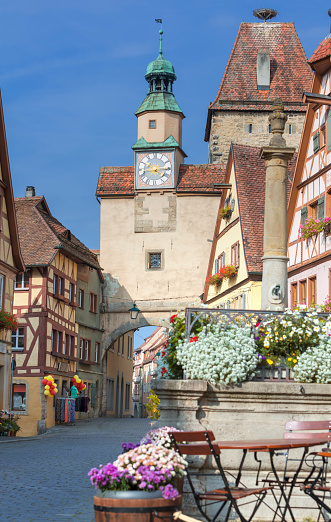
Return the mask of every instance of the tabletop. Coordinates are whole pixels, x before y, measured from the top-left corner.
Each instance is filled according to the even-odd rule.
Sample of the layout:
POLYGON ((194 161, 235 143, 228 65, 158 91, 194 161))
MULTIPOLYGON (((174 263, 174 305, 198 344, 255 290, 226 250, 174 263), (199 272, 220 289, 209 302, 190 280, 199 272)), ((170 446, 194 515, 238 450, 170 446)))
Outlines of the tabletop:
POLYGON ((311 438, 289 439, 267 439, 220 441, 213 441, 213 444, 217 445, 219 449, 246 449, 252 451, 262 450, 279 449, 301 448, 322 445, 330 441, 329 437, 327 435, 312 439, 311 438))

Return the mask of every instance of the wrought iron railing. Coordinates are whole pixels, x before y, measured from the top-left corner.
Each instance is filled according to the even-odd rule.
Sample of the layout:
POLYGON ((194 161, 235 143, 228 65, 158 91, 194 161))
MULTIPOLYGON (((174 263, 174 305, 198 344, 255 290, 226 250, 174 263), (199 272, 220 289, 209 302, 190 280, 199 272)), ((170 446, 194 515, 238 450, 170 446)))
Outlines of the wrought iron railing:
MULTIPOLYGON (((281 311, 261 310, 215 309, 208 308, 186 308, 186 323, 185 336, 188 341, 191 335, 192 329, 194 325, 197 321, 202 321, 207 318, 209 323, 217 325, 220 329, 224 329, 231 323, 245 327, 250 327, 255 336, 258 336, 259 329, 264 326, 271 317, 281 316, 285 313, 281 311)), ((272 367, 267 367, 262 364, 257 367, 255 376, 253 380, 258 381, 280 381, 284 382, 289 381, 293 381, 293 370, 282 364, 276 365, 272 367)), ((318 313, 318 317, 329 318, 330 313, 318 313)), ((306 315, 305 310, 300 313, 306 315)))

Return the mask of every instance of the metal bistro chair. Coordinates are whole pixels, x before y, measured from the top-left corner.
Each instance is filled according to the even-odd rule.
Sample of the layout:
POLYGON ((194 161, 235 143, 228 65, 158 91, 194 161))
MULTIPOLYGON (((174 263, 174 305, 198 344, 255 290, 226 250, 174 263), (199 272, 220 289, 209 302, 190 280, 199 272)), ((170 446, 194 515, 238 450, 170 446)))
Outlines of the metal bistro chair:
POLYGON ((325 481, 323 481, 324 469, 324 465, 331 456, 331 451, 322 451, 317 454, 322 457, 323 461, 323 465, 321 465, 316 477, 311 483, 302 485, 301 489, 315 501, 317 505, 325 520, 329 520, 331 519, 324 516, 323 510, 330 514, 331 514, 331 506, 325 503, 326 497, 326 493, 331 493, 331 487, 326 485, 325 481))
MULTIPOLYGON (((323 436, 327 436, 329 440, 327 443, 327 448, 330 448, 331 432, 331 421, 287 421, 285 425, 285 430, 289 430, 283 434, 283 439, 317 439, 323 436)), ((319 452, 310 452, 305 460, 306 465, 312 470, 315 463, 315 459, 319 452)), ((290 477, 287 474, 287 466, 289 461, 296 460, 289 457, 289 449, 285 454, 284 482, 288 481, 290 477)), ((326 481, 327 469, 327 459, 322 459, 323 471, 318 479, 321 481, 326 481)), ((305 480, 306 483, 309 478, 309 475, 305 480)))
POLYGON ((229 518, 232 506, 242 522, 248 522, 252 520, 263 500, 267 492, 271 487, 246 488, 247 487, 230 486, 225 472, 222 466, 220 456, 220 450, 217 444, 212 444, 215 439, 213 431, 201 431, 195 432, 190 431, 186 432, 171 432, 170 437, 178 453, 182 455, 211 455, 215 462, 223 483, 221 488, 203 493, 197 492, 194 487, 192 479, 192 475, 204 475, 187 472, 187 478, 198 508, 203 517, 209 522, 215 522, 227 504, 227 511, 226 516, 222 519, 226 522, 229 518), (254 504, 252 513, 249 518, 245 518, 240 511, 241 507, 250 503, 254 504), (212 519, 206 513, 207 508, 219 502, 220 506, 212 519), (239 506, 237 502, 253 495, 255 498, 244 503, 239 506))

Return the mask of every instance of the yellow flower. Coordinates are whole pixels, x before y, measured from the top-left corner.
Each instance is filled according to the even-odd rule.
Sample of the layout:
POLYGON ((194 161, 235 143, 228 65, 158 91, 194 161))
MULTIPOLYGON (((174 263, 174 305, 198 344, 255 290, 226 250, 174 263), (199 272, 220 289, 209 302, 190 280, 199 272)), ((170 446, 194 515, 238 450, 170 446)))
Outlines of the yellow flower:
POLYGON ((267 363, 270 365, 274 364, 273 363, 273 361, 269 359, 267 359, 267 363))
POLYGON ((288 361, 292 361, 292 358, 290 357, 289 356, 288 361))
POLYGON ((294 364, 298 362, 297 361, 296 359, 293 359, 293 362, 294 364))

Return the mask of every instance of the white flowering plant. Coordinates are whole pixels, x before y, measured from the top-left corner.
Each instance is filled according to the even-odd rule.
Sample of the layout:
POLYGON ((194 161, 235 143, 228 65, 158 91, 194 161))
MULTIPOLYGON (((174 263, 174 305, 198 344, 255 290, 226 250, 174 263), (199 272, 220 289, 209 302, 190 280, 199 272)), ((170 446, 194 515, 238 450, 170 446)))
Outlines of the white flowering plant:
POLYGON ((304 311, 299 308, 294 310, 287 309, 284 314, 275 317, 270 316, 259 329, 258 334, 255 338, 259 352, 269 365, 278 364, 282 361, 290 368, 295 368, 300 355, 308 349, 318 346, 321 340, 330 326, 326 320, 318 315, 315 309, 305 309, 304 311))
POLYGON ((171 432, 176 432, 184 430, 179 430, 173 427, 165 426, 159 428, 153 429, 146 433, 144 437, 141 439, 140 444, 141 445, 150 443, 167 448, 172 448, 173 446, 169 434, 171 432))
POLYGON ((191 337, 190 341, 179 341, 177 351, 177 359, 184 369, 186 378, 207 380, 212 384, 237 384, 251 379, 254 375, 254 371, 259 361, 254 338, 250 328, 242 327, 232 324, 225 329, 221 329, 214 325, 205 326, 197 336, 191 337))
POLYGON ((331 384, 331 337, 328 335, 321 338, 319 344, 315 347, 309 348, 299 357, 298 362, 295 367, 295 380, 298 382, 331 384))

